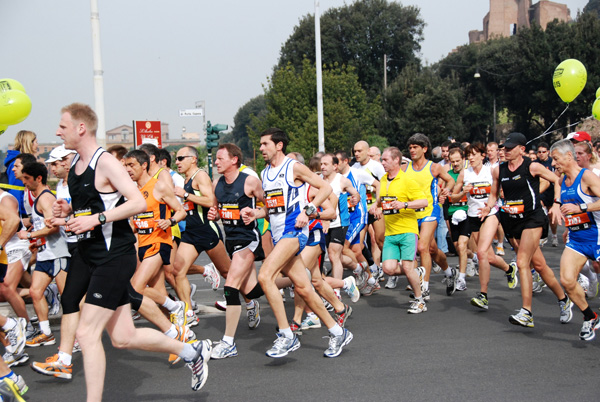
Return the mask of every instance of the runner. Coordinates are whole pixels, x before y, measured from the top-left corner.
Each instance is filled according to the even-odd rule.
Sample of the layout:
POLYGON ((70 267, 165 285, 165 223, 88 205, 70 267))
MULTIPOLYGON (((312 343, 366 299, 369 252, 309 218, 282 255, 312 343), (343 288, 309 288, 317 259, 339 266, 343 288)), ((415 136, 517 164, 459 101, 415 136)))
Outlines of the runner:
MULTIPOLYGON (((541 208, 539 193, 539 177, 543 178, 555 184, 555 200, 560 198, 560 182, 558 177, 540 164, 522 156, 527 142, 526 138, 522 133, 510 133, 504 145, 506 162, 499 165, 499 169, 494 169, 491 193, 485 206, 481 211, 481 218, 488 216, 495 207, 501 188, 505 199, 502 209, 507 217, 501 220, 508 237, 514 239, 517 250, 516 262, 518 267, 521 285, 522 307, 518 313, 509 317, 509 321, 513 324, 528 327, 535 327, 531 309, 532 303, 532 276, 530 270, 531 263, 543 280, 557 297, 560 310, 560 323, 568 323, 572 317, 572 302, 564 292, 553 272, 547 265, 539 246, 539 241, 542 235, 542 230, 548 217, 541 208)), ((560 219, 560 211, 557 203, 549 209, 549 216, 555 221, 560 219)))
MULTIPOLYGON (((579 335, 580 339, 589 341, 595 339, 595 331, 600 325, 600 320, 597 313, 593 312, 586 300, 586 295, 577 280, 580 271, 589 258, 597 262, 600 258, 600 251, 597 246, 600 242, 600 234, 597 224, 600 220, 600 178, 587 169, 582 169, 577 165, 575 151, 572 143, 567 139, 556 142, 550 149, 553 164, 558 172, 563 174, 561 189, 560 208, 569 232, 568 241, 563 252, 560 264, 561 282, 570 298, 583 313, 584 321, 579 335)), ((559 203, 559 199, 554 202, 559 203)))

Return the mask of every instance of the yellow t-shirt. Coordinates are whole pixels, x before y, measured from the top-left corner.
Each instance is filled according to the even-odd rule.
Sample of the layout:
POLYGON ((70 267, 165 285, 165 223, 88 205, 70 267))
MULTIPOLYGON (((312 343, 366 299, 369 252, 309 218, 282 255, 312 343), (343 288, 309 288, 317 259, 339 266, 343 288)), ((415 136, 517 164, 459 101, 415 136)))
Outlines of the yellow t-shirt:
POLYGON ((387 172, 382 178, 380 194, 385 223, 385 236, 389 236, 406 233, 413 233, 418 234, 419 232, 416 212, 412 209, 391 209, 388 204, 396 200, 402 203, 422 199, 426 199, 426 195, 416 181, 412 179, 404 172, 401 169, 390 183, 387 172))
POLYGON ((414 170, 413 164, 412 160, 406 170, 406 174, 412 179, 417 182, 424 193, 429 205, 425 209, 417 211, 417 218, 420 219, 432 215, 434 206, 434 202, 438 203, 438 195, 437 178, 434 178, 431 170, 433 162, 429 160, 421 170, 414 170))

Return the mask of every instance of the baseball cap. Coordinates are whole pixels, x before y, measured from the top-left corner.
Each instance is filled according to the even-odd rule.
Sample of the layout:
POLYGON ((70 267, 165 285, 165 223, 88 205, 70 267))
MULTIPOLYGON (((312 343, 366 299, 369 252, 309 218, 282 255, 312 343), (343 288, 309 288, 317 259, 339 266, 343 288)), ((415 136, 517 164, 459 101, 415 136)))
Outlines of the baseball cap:
POLYGON ((50 163, 61 160, 66 156, 73 153, 77 152, 73 150, 69 150, 65 149, 64 145, 60 145, 52 150, 49 155, 48 160, 47 158, 46 163, 50 163))
POLYGON ((587 132, 583 131, 580 131, 576 132, 569 133, 566 139, 573 140, 577 142, 587 141, 591 142, 591 137, 587 132))
POLYGON ((526 146, 527 142, 527 140, 524 134, 516 132, 514 132, 509 134, 506 140, 503 144, 505 148, 513 148, 518 145, 522 146, 526 146))

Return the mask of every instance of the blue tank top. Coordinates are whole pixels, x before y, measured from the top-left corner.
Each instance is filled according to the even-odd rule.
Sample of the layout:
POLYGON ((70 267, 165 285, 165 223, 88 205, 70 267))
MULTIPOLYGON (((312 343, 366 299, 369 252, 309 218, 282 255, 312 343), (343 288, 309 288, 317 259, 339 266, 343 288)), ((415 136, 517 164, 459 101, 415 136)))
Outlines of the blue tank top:
MULTIPOLYGON (((600 238, 597 223, 600 219, 600 210, 593 212, 584 212, 576 214, 567 215, 565 219, 565 225, 569 230, 569 241, 600 244, 600 238)), ((581 187, 581 179, 584 173, 588 169, 582 169, 570 187, 566 185, 566 176, 561 183, 561 201, 563 204, 572 203, 574 204, 591 203, 596 201, 600 198, 584 193, 581 187)))

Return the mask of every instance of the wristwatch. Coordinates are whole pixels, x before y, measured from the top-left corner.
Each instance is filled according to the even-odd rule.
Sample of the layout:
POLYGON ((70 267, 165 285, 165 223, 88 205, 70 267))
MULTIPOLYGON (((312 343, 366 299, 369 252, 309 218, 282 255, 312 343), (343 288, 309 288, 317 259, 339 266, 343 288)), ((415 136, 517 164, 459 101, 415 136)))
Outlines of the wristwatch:
POLYGON ((27 235, 27 239, 31 239, 32 237, 32 236, 31 232, 28 232, 27 235))
POLYGON ((586 203, 583 203, 579 204, 579 206, 582 212, 587 212, 588 208, 588 205, 586 203))
POLYGON ((408 202, 405 202, 404 205, 404 209, 407 209, 408 207, 408 202))
POLYGON ((175 218, 171 217, 172 218, 169 218, 170 223, 171 222, 170 226, 175 226, 177 224, 177 220, 176 222, 175 218))
POLYGON ((100 214, 99 212, 98 218, 100 225, 104 225, 106 222, 106 218, 103 212, 101 212, 100 214))
POLYGON ((554 199, 554 203, 555 203, 562 206, 562 204, 561 200, 557 199, 554 199))
POLYGON ((0 247, 0 253, 4 248, 1 244, 0 247))
POLYGON ((311 203, 310 203, 304 207, 304 210, 307 216, 310 216, 317 212, 317 208, 311 203))
POLYGON ((186 192, 185 191, 183 199, 186 201, 187 201, 188 196, 189 198, 189 194, 190 193, 186 192))

